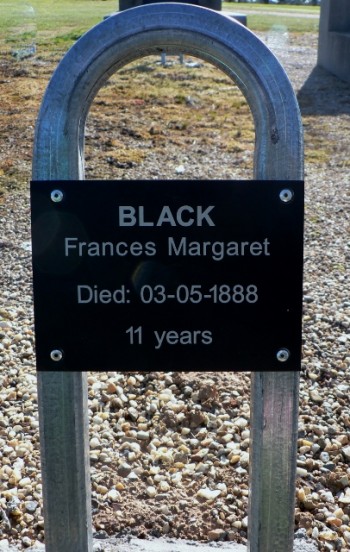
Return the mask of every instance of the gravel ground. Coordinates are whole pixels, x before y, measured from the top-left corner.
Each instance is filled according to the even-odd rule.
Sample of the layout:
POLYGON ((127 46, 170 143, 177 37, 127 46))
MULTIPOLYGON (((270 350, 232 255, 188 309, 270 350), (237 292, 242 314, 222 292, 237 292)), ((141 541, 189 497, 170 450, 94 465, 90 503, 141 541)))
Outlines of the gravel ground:
MULTIPOLYGON (((146 538, 187 539, 212 542, 211 549, 229 550, 229 542, 246 545, 249 447, 249 399, 250 379, 248 374, 199 373, 123 373, 89 374, 90 451, 95 536, 99 538, 95 549, 117 552, 130 539, 130 551, 137 537, 139 546, 146 538)), ((348 151, 349 137, 349 86, 320 70, 315 71, 316 37, 289 38, 287 34, 271 32, 263 37, 281 60, 299 96, 303 115, 310 162, 306 167, 304 357, 301 384, 295 521, 303 550, 337 550, 343 552, 350 549, 350 441, 349 364, 350 316, 349 267, 350 251, 348 151), (331 153, 324 160, 312 159, 312 152, 319 153, 325 142, 331 153)), ((1 257, 0 364, 0 550, 12 551, 39 545, 43 538, 33 326, 28 191, 6 192, 0 206, 1 225, 0 252, 1 257)), ((149 177, 157 171, 166 178, 174 178, 174 164, 153 161, 153 166, 145 164, 128 173, 128 178, 149 177)), ((228 161, 225 168, 212 151, 207 153, 208 177, 215 168, 215 178, 227 178, 228 161)), ((188 178, 201 177, 203 158, 180 160, 188 178)))

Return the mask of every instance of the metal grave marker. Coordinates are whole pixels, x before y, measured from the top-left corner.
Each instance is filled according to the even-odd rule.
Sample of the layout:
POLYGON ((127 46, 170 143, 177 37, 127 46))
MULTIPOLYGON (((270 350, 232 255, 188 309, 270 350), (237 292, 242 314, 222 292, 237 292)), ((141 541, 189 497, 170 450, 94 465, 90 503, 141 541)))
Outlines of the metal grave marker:
MULTIPOLYGON (((303 176, 303 140, 300 113, 292 87, 280 64, 267 47, 247 28, 222 14, 192 5, 172 3, 155 3, 124 11, 111 16, 82 36, 61 61, 48 86, 37 121, 33 157, 33 181, 43 181, 33 185, 33 211, 40 219, 40 202, 36 196, 38 189, 46 189, 44 203, 52 214, 54 199, 65 198, 58 210, 76 199, 73 182, 84 178, 84 141, 85 121, 92 100, 111 74, 132 61, 147 55, 163 53, 193 55, 211 63, 226 73, 242 89, 253 115, 256 133, 254 177, 268 193, 276 191, 273 180, 283 184, 282 196, 287 205, 278 204, 284 218, 288 209, 301 208, 301 191, 303 176), (295 204, 290 200, 290 190, 294 190, 295 204)), ((73 353, 66 344, 67 354, 60 343, 50 341, 65 336, 47 336, 40 328, 43 306, 37 292, 44 285, 38 270, 39 261, 36 222, 33 226, 36 299, 36 313, 38 317, 38 396, 44 504, 46 552, 92 552, 91 507, 87 394, 87 379, 79 361, 67 371, 50 368, 43 371, 42 349, 46 364, 48 347, 50 361, 56 367, 73 353)), ((255 357, 259 371, 252 373, 251 410, 249 537, 248 548, 251 552, 292 552, 293 543, 299 376, 296 359, 300 336, 298 331, 273 344, 273 359, 261 362, 255 357), (276 362, 280 362, 282 370, 276 371, 276 362), (285 369, 288 361, 293 370, 285 369)), ((236 279, 221 278, 204 288, 190 288, 202 284, 202 280, 179 280, 170 291, 156 290, 150 282, 143 285, 143 297, 148 308, 154 308, 147 301, 166 293, 166 301, 175 307, 177 301, 170 296, 199 298, 201 292, 203 307, 225 307, 214 300, 228 292, 231 299, 236 279), (228 285, 230 289, 214 287, 228 285)), ((276 235, 264 228, 249 236, 230 237, 231 241, 249 242, 251 262, 260 259, 267 262, 268 241, 276 247, 276 235)), ((279 287, 282 311, 295 321, 292 309, 300 310, 300 245, 296 247, 296 288, 289 279, 283 293, 279 287)), ((243 267, 238 285, 243 285, 245 302, 242 311, 261 305, 247 301, 247 293, 255 293, 254 285, 264 294, 265 285, 259 283, 251 267, 245 276, 243 267)), ((86 287, 80 291, 94 294, 104 275, 95 281, 77 281, 75 285, 93 286, 92 293, 86 287)), ((290 231, 296 230, 296 240, 300 244, 300 211, 295 226, 293 222, 290 231)), ((118 287, 120 297, 126 297, 128 286, 121 281, 118 287)), ((178 215, 182 221, 187 222, 185 209, 178 215)), ((130 335, 137 340, 139 324, 130 335)), ((96 297, 108 300, 110 291, 96 297)), ((133 182, 122 183, 125 188, 132 188, 133 182)), ((287 249, 283 260, 290 262, 287 249)), ((172 333, 167 340, 178 339, 172 333)), ((194 263, 194 270, 200 270, 199 264, 194 263)), ((205 217, 203 209, 197 216, 205 217)), ((98 202, 101 197, 94 191, 98 202)), ((208 205, 203 202, 191 205, 208 205)))

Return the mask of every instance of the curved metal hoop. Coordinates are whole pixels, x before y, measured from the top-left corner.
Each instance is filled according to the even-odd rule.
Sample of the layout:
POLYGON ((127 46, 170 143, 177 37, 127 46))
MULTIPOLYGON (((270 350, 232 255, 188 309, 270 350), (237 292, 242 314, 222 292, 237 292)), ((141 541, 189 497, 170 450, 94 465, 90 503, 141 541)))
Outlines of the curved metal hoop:
POLYGON ((48 86, 37 121, 34 151, 33 178, 38 180, 51 179, 84 179, 83 155, 85 120, 93 98, 109 76, 123 66, 140 57, 161 52, 190 54, 212 63, 231 77, 238 85, 246 97, 254 118, 256 133, 255 160, 255 177, 261 179, 301 179, 303 171, 303 151, 302 134, 299 110, 291 85, 283 69, 271 52, 253 33, 239 23, 214 11, 185 4, 166 3, 148 5, 118 13, 102 22, 84 35, 69 51, 59 65, 48 86))

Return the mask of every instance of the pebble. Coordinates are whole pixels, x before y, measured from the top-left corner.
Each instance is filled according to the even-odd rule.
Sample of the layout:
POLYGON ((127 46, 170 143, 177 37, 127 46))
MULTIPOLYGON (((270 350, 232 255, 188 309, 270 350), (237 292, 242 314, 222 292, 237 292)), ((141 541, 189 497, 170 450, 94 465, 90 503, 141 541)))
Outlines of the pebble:
POLYGON ((240 430, 242 430, 248 426, 248 420, 242 417, 238 417, 240 418, 235 419, 233 423, 233 425, 237 426, 240 430))
POLYGON ((200 489, 197 493, 197 495, 199 498, 203 498, 206 500, 214 500, 221 495, 221 490, 218 489, 214 490, 207 488, 202 488, 204 489, 200 489))
POLYGON ((92 449, 99 448, 100 446, 100 442, 99 438, 95 437, 90 440, 90 448, 92 449))
POLYGON ((157 489, 153 486, 149 486, 146 488, 146 492, 147 494, 150 498, 154 498, 157 494, 158 493, 157 489))
POLYGON ((327 531, 323 531, 319 533, 319 539, 323 541, 333 541, 337 540, 338 536, 337 532, 329 530, 327 531))
POLYGON ((323 451, 324 452, 321 452, 320 456, 320 460, 324 463, 325 463, 329 462, 330 458, 329 454, 328 453, 323 451))
POLYGON ((38 502, 34 501, 28 501, 24 503, 24 504, 26 511, 30 513, 34 513, 38 507, 39 506, 38 502))
POLYGON ((123 463, 118 466, 117 473, 122 477, 127 477, 130 473, 132 471, 132 467, 128 464, 127 463, 123 463))
POLYGON ((147 431, 138 431, 137 434, 137 439, 142 440, 148 440, 150 437, 150 433, 147 431))
POLYGON ((342 453, 346 461, 350 461, 350 446, 349 446, 342 448, 342 453))
POLYGON ((107 494, 107 498, 111 500, 113 502, 117 502, 121 500, 121 495, 119 491, 115 489, 111 489, 107 494))
POLYGON ((323 398, 317 390, 312 389, 311 391, 310 389, 310 396, 311 400, 317 403, 322 403, 324 399, 323 398))
POLYGON ((180 165, 175 168, 176 175, 177 174, 183 174, 185 171, 186 170, 184 166, 182 165, 180 165))
POLYGON ((208 536, 209 540, 215 541, 224 540, 224 539, 226 536, 226 531, 222 529, 213 529, 208 532, 208 536))

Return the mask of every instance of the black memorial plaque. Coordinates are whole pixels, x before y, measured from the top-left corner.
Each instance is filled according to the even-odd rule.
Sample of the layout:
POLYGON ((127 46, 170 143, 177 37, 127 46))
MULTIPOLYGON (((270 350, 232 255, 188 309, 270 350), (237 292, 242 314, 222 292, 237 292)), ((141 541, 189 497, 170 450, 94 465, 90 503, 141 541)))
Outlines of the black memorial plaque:
POLYGON ((41 371, 57 370, 74 371, 189 371, 226 370, 249 371, 300 370, 301 357, 301 322, 303 243, 303 182, 252 181, 41 181, 31 183, 34 297, 37 369, 41 371))

